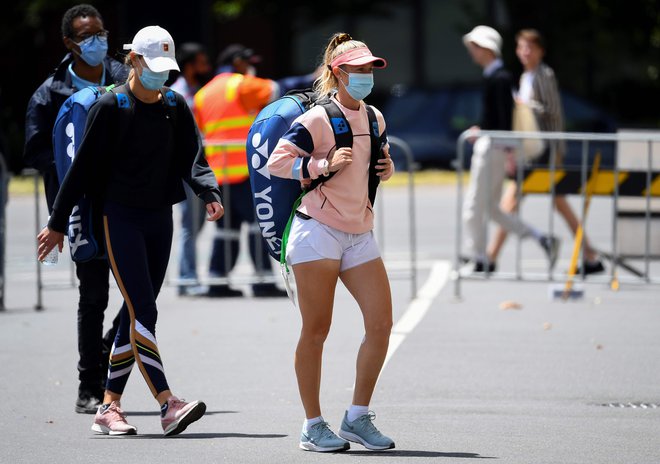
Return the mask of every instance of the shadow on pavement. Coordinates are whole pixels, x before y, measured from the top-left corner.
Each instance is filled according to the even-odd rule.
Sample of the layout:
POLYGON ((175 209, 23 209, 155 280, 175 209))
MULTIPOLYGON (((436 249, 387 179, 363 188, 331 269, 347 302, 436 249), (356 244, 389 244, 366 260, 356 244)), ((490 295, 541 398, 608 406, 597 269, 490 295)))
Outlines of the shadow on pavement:
MULTIPOLYGON (((127 411, 123 412, 128 416, 160 416, 160 411, 132 411, 134 412, 127 411)), ((221 414, 235 414, 240 412, 238 411, 233 411, 227 410, 229 411, 205 411, 204 416, 214 415, 221 414)))
MULTIPOLYGON (((185 433, 171 437, 167 437, 168 440, 175 439, 203 439, 226 438, 242 438, 263 439, 284 438, 288 436, 284 434, 259 434, 237 433, 227 432, 229 433, 185 433)), ((121 436, 122 439, 136 440, 137 439, 166 439, 162 434, 140 434, 136 435, 131 435, 121 436)), ((114 439, 119 438, 98 434, 91 437, 96 439, 101 438, 114 439)))
POLYGON ((448 458, 488 459, 499 459, 495 457, 483 456, 476 453, 454 452, 441 452, 429 451, 407 450, 394 450, 374 451, 366 450, 352 451, 350 450, 343 453, 344 454, 364 456, 391 457, 416 457, 439 458, 443 457, 448 458))

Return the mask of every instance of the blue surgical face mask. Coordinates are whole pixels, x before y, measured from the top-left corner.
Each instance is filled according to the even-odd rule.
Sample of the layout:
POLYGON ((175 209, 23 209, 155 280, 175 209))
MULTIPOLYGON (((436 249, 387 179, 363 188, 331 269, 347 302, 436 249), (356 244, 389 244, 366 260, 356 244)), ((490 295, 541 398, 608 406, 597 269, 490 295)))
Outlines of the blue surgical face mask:
POLYGON ((348 83, 345 87, 349 95, 356 100, 362 100, 370 94, 374 84, 373 73, 348 73, 340 68, 339 69, 343 72, 348 75, 348 83))
POLYGON ((101 64, 107 53, 108 47, 107 37, 105 37, 94 35, 76 44, 80 47, 80 55, 81 59, 91 66, 97 66, 101 64))
POLYGON ((138 76, 141 82, 145 89, 152 90, 158 90, 164 85, 167 80, 169 76, 169 70, 164 71, 160 72, 155 72, 149 69, 148 67, 141 64, 142 68, 142 73, 138 76))

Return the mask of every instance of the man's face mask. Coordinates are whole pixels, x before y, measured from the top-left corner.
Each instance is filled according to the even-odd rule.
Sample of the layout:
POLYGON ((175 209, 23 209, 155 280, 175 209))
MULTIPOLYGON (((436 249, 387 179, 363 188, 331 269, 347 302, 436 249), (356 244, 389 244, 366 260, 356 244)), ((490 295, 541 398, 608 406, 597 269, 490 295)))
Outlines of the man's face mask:
POLYGON ((87 38, 76 44, 80 49, 79 55, 84 62, 91 66, 97 66, 101 64, 107 53, 108 47, 107 36, 102 36, 97 34, 87 38))
POLYGON ((356 100, 362 100, 370 94, 374 84, 373 73, 348 73, 342 69, 339 68, 343 73, 348 75, 348 83, 345 87, 350 96, 356 100))
POLYGON ((160 72, 155 72, 151 70, 144 64, 140 60, 140 64, 142 71, 139 77, 140 80, 145 89, 152 90, 158 90, 164 85, 167 80, 169 76, 169 70, 164 71, 160 72))

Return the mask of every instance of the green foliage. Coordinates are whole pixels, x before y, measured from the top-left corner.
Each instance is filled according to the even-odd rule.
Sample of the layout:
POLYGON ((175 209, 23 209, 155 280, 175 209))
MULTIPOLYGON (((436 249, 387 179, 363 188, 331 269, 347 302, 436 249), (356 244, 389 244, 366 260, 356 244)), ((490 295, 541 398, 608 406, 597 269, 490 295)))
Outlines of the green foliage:
POLYGON ((249 0, 220 0, 214 2, 212 6, 213 13, 218 20, 222 22, 236 19, 243 15, 252 2, 249 0))

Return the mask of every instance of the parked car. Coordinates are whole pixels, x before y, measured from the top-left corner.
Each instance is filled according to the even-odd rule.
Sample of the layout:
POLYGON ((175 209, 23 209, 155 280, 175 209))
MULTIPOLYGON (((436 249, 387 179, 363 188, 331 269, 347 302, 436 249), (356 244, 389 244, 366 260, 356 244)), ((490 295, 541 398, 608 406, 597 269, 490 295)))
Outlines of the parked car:
MULTIPOLYGON (((456 160, 456 143, 459 136, 463 131, 474 125, 478 125, 481 113, 481 88, 476 85, 455 85, 432 90, 395 86, 383 107, 383 112, 387 122, 388 134, 401 138, 410 145, 416 163, 424 167, 451 167, 456 160)), ((561 94, 565 120, 566 131, 593 132, 616 132, 616 124, 614 119, 604 111, 584 100, 563 90, 561 94)), ((602 143, 590 143, 589 150, 590 162, 598 150, 602 155, 601 162, 603 167, 614 166, 614 143, 602 143)), ((565 165, 581 165, 582 142, 568 142, 564 161, 565 165)), ((398 168, 405 168, 405 161, 397 148, 393 146, 392 155, 398 168)), ((466 144, 465 159, 467 168, 472 152, 471 144, 466 144)))

